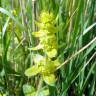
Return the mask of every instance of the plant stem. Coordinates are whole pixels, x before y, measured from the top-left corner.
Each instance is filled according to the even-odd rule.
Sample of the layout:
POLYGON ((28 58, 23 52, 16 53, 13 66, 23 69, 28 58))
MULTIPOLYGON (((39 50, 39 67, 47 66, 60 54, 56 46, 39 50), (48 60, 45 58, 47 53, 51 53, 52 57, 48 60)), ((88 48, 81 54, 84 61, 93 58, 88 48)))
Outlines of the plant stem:
POLYGON ((36 0, 32 0, 32 27, 33 33, 35 30, 35 25, 36 13, 36 0))
POLYGON ((43 81, 43 80, 41 76, 39 83, 36 94, 36 96, 39 96, 39 93, 41 89, 43 81))
POLYGON ((66 64, 72 59, 82 52, 86 49, 93 43, 96 41, 96 37, 92 40, 86 45, 77 52, 70 57, 69 59, 65 60, 65 62, 64 62, 59 66, 58 66, 56 70, 60 69, 62 66, 66 64))

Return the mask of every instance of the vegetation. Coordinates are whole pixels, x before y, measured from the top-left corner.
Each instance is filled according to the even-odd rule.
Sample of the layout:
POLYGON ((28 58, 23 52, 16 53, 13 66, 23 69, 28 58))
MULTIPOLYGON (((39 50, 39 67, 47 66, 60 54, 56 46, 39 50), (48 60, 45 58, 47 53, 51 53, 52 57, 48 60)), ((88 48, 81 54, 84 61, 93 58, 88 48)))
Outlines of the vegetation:
POLYGON ((0 0, 0 96, 84 96, 95 96, 96 94, 96 37, 96 0, 0 0))

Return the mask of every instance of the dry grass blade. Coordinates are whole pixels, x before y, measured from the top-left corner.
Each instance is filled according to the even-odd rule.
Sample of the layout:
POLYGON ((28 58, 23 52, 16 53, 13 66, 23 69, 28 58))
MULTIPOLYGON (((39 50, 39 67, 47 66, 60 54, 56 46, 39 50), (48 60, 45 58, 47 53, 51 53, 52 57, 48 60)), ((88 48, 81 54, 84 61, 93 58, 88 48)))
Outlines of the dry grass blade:
POLYGON ((66 64, 72 59, 78 55, 86 49, 93 43, 96 41, 96 37, 92 40, 86 45, 77 52, 70 57, 69 59, 65 60, 64 64, 63 62, 59 67, 58 66, 56 70, 60 69, 60 68, 66 64))

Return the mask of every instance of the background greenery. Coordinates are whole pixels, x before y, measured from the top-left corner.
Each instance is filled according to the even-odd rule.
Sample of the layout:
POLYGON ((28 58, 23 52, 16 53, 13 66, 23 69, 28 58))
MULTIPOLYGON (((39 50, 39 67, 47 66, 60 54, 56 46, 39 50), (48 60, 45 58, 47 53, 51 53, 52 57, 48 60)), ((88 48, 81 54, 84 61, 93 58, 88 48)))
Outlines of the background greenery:
POLYGON ((57 34, 55 35, 57 36, 59 49, 58 50, 58 58, 60 59, 61 63, 65 62, 56 72, 57 81, 55 86, 54 87, 46 85, 46 87, 48 87, 50 92, 50 96, 84 96, 82 95, 89 96, 95 96, 96 94, 96 0, 37 0, 33 2, 32 0, 0 0, 0 92, 1 96, 5 94, 7 94, 4 96, 23 96, 27 92, 32 92, 32 90, 33 86, 37 91, 38 82, 40 77, 35 77, 29 78, 24 75, 26 69, 32 65, 33 63, 32 58, 32 54, 34 54, 35 53, 27 49, 34 46, 39 41, 32 37, 32 31, 38 30, 34 23, 34 19, 36 20, 40 14, 42 10, 45 10, 53 13, 56 18, 56 26, 59 26, 59 30, 57 34), (86 47, 84 51, 81 48, 84 48, 85 45, 86 47), (93 40, 95 41, 91 43, 92 44, 89 43, 93 40), (87 44, 91 45, 90 46, 86 46, 87 44), (64 61, 68 60, 68 62, 67 63, 64 61), (82 50, 79 52, 80 49, 82 50), (69 57, 74 56, 71 58, 69 57))

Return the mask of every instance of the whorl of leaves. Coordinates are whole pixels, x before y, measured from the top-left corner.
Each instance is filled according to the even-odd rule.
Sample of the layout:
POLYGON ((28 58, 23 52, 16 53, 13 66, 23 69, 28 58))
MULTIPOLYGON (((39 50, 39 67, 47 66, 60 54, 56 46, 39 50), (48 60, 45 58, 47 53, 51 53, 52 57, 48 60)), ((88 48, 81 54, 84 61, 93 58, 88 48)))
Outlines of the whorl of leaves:
POLYGON ((39 73, 41 74, 43 79, 46 83, 50 85, 54 85, 55 81, 56 81, 55 77, 54 72, 57 66, 60 64, 58 59, 55 60, 51 60, 51 58, 56 57, 57 53, 58 46, 57 45, 57 40, 56 35, 55 33, 57 32, 57 28, 55 26, 55 19, 52 13, 46 12, 42 12, 38 21, 38 23, 36 20, 36 25, 38 26, 39 30, 38 32, 32 32, 32 34, 34 37, 38 37, 39 39, 39 44, 35 47, 34 47, 30 49, 35 51, 38 50, 42 50, 45 55, 46 56, 43 56, 39 54, 35 55, 33 59, 34 59, 34 61, 35 65, 34 65, 30 68, 26 70, 25 75, 30 76, 28 77, 36 75, 39 73))

